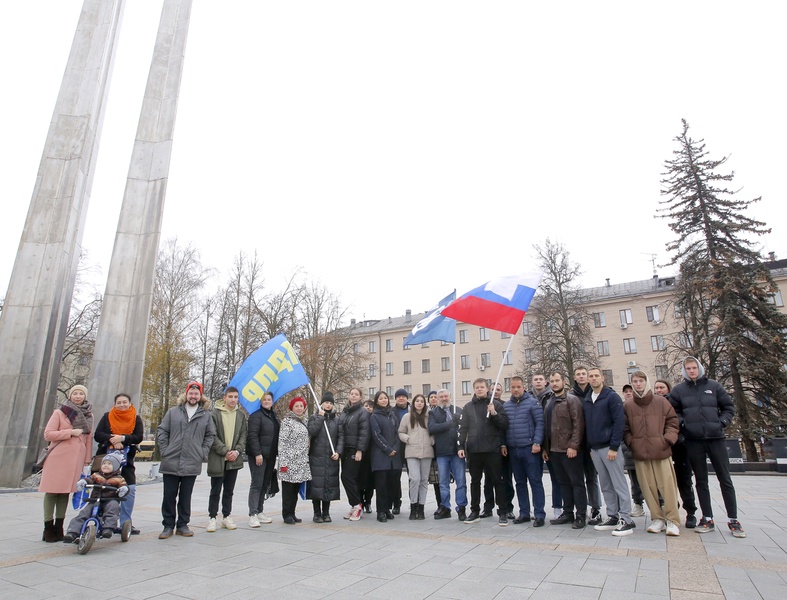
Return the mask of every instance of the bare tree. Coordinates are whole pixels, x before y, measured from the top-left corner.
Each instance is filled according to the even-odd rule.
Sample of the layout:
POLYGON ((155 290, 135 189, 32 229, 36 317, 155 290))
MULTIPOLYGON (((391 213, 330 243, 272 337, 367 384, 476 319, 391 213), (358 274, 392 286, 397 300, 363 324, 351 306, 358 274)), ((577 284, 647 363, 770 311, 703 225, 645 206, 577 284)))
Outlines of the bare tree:
POLYGON ((572 373, 576 364, 595 364, 597 357, 591 325, 592 319, 585 308, 588 298, 577 283, 582 271, 578 263, 572 263, 564 246, 547 238, 544 243, 534 245, 541 269, 545 274, 528 312, 528 334, 525 338, 521 370, 527 378, 536 372, 549 373, 553 371, 572 373))
POLYGON ((196 336, 192 335, 200 318, 202 306, 198 294, 211 273, 202 266, 197 250, 191 246, 180 246, 176 238, 165 241, 159 252, 155 275, 152 306, 149 325, 145 365, 143 376, 142 401, 143 412, 151 418, 153 427, 157 425, 166 410, 173 405, 179 394, 183 392, 198 350, 194 342, 196 336))

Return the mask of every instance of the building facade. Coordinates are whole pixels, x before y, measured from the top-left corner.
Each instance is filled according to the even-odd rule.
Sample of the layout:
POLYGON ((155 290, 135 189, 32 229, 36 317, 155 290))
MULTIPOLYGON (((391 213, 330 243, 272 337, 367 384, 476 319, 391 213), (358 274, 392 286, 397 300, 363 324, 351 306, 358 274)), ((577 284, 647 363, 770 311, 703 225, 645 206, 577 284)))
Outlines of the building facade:
MULTIPOLYGON (((463 405, 472 398, 472 382, 480 376, 494 382, 498 375, 505 392, 509 391, 511 377, 529 373, 528 365, 537 361, 528 339, 531 323, 527 315, 516 336, 458 322, 455 345, 439 341, 404 347, 404 340, 415 325, 426 313, 413 314, 408 310, 404 316, 377 321, 371 320, 351 324, 356 338, 356 352, 365 354, 368 360, 356 384, 370 398, 380 389, 392 396, 398 388, 405 388, 411 396, 444 387, 450 390, 458 405, 463 405)), ((673 302, 676 277, 654 278, 621 284, 613 284, 582 290, 588 299, 584 307, 593 319, 591 330, 599 366, 603 371, 607 385, 619 389, 629 381, 631 373, 641 369, 653 379, 679 380, 679 368, 668 360, 668 345, 680 340, 681 323, 673 302)), ((773 298, 774 303, 784 312, 783 296, 787 291, 787 260, 769 262, 772 275, 779 289, 773 298)))

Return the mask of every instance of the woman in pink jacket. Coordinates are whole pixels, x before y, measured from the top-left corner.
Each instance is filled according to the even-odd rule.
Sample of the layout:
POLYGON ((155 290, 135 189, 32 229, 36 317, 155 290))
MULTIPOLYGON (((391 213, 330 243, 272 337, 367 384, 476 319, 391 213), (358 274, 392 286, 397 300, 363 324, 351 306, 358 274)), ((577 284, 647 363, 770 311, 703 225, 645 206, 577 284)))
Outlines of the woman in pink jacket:
POLYGON ((40 482, 39 491, 44 492, 44 524, 43 541, 54 542, 63 540, 63 524, 68 502, 69 494, 75 491, 75 485, 85 465, 91 464, 93 419, 92 408, 87 399, 87 388, 81 385, 75 385, 68 391, 68 399, 53 413, 46 426, 43 438, 50 443, 49 453, 44 463, 40 482))

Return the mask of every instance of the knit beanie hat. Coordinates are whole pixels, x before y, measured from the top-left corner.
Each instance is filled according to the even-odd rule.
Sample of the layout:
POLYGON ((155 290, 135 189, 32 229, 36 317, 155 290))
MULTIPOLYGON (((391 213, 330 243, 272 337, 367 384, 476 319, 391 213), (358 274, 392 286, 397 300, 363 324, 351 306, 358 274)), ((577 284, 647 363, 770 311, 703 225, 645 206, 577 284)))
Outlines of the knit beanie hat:
POLYGON ((299 402, 303 403, 306 408, 307 404, 304 398, 300 397, 295 397, 290 401, 289 406, 289 410, 293 410, 294 405, 299 402))
POLYGON ((71 387, 68 392, 68 398, 70 399, 72 393, 76 390, 80 390, 85 394, 86 398, 88 394, 88 390, 85 386, 77 384, 71 387))
POLYGON ((108 462, 112 464, 112 470, 115 471, 119 470, 121 466, 122 460, 118 453, 107 453, 102 460, 102 462, 108 462))
POLYGON ((329 391, 325 391, 323 395, 321 401, 321 403, 327 402, 334 403, 334 395, 329 391))

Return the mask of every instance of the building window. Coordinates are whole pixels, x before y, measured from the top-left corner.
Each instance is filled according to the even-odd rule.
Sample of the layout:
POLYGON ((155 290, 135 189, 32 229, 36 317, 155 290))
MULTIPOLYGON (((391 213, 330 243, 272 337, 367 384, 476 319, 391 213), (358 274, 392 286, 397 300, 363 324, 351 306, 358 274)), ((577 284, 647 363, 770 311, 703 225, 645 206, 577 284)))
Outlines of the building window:
POLYGON ((423 395, 428 397, 428 395, 431 390, 431 385, 429 384, 423 384, 422 387, 422 393, 423 395))
POLYGON ((405 385, 404 388, 408 395, 408 396, 412 396, 412 385, 405 385))
POLYGON ((462 395, 470 395, 474 392, 472 392, 471 382, 469 380, 467 381, 462 381, 461 384, 462 395))
POLYGON ((501 339, 509 339, 511 336, 512 335, 506 332, 501 332, 501 339))
POLYGON ((536 351, 533 349, 525 349, 524 352, 524 361, 529 364, 532 364, 536 362, 536 351))
POLYGON ((619 310, 620 322, 621 325, 627 325, 633 323, 632 313, 631 309, 619 310))
POLYGON ((596 329, 597 328, 606 327, 606 321, 604 312, 598 312, 593 314, 594 325, 596 329))
POLYGON ((482 353, 480 357, 481 359, 481 366, 486 367, 484 368, 491 367, 491 353, 482 353))
POLYGON ((353 353, 355 354, 359 354, 360 352, 360 343, 355 342, 353 346, 353 353))
POLYGON ((372 378, 376 376, 376 368, 377 368, 376 364, 372 363, 370 363, 368 369, 368 374, 369 378, 372 378))
POLYGON ((442 357, 441 360, 441 370, 444 371, 450 371, 451 368, 451 364, 450 357, 442 357))
POLYGON ((665 348, 665 344, 663 335, 656 335, 651 337, 651 343, 653 351, 663 351, 665 348))
POLYGON ((693 337, 690 333, 682 332, 679 335, 679 343, 681 347, 686 348, 693 348, 693 337))
POLYGON ((374 387, 369 387, 368 390, 368 397, 371 399, 373 399, 374 395, 377 393, 377 389, 374 387))
POLYGON ((468 369, 470 368, 470 364, 469 355, 461 355, 460 358, 460 363, 461 369, 468 369))
POLYGON ((422 373, 429 373, 430 371, 430 359, 422 359, 422 373))
POLYGON ((375 342, 374 340, 369 342, 369 353, 376 353, 376 340, 375 342))
POLYGON ((633 354, 637 352, 635 338, 626 338, 623 340, 624 350, 625 354, 633 354))
POLYGON ((427 343, 422 343, 420 347, 424 349, 429 348, 429 344, 427 343))
POLYGON ((487 341, 490 339, 488 330, 486 328, 482 327, 480 328, 479 329, 479 333, 480 341, 487 341))
POLYGON ((669 375, 669 371, 667 365, 655 365, 655 371, 656 379, 659 379, 668 381, 669 375))
POLYGON ((449 382, 442 382, 441 387, 445 389, 450 391, 451 389, 451 383, 449 382))
POLYGON ((646 306, 646 313, 648 322, 660 322, 660 318, 659 307, 656 305, 652 306, 646 306))
POLYGON ((393 340, 391 339, 386 339, 385 342, 385 351, 388 352, 392 352, 393 350, 393 340))
POLYGON ((393 386, 386 386, 386 393, 389 397, 389 401, 392 396, 393 398, 394 390, 393 386))
POLYGON ((522 329, 523 335, 527 336, 532 334, 533 333, 535 328, 533 324, 527 321, 524 321, 522 325, 522 329))
POLYGON ((467 336, 468 330, 460 330, 459 333, 459 339, 460 343, 468 343, 468 342, 467 336))
POLYGON ((503 363, 505 365, 512 365, 513 363, 513 355, 511 350, 507 350, 502 353, 503 363))
POLYGON ((504 392, 508 393, 509 391, 510 393, 510 388, 511 378, 504 378, 504 383, 503 381, 504 388, 504 392))
POLYGON ((391 376, 395 373, 393 373, 394 369, 393 364, 392 362, 388 362, 387 364, 386 362, 386 374, 387 376, 391 376))
POLYGON ((406 344, 404 344, 404 341, 408 338, 404 337, 403 338, 403 349, 406 350, 410 350, 410 346, 406 344))
POLYGON ((609 341, 597 341, 597 351, 600 356, 610 356, 609 347, 609 341))
POLYGON ((614 386, 614 382, 613 371, 611 370, 602 370, 602 375, 604 379, 604 384, 611 387, 614 386))
POLYGON ((408 360, 403 362, 403 371, 404 375, 411 374, 411 361, 408 360))
POLYGON ((777 290, 774 294, 772 294, 767 297, 767 301, 777 307, 784 307, 784 303, 781 291, 777 290))

